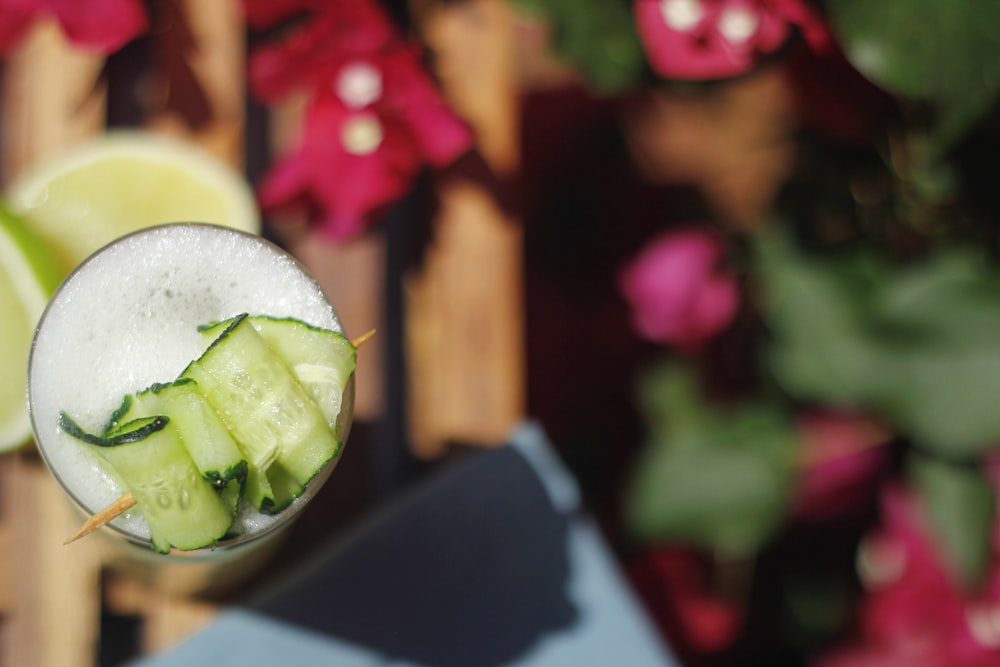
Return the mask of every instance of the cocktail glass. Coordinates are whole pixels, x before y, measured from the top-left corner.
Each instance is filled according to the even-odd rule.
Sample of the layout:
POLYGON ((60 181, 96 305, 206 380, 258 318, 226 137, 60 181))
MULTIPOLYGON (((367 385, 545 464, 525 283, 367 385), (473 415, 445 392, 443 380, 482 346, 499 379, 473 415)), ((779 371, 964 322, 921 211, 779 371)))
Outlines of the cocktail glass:
MULTIPOLYGON (((100 415, 109 415, 123 395, 175 378, 205 348, 196 326, 246 312, 281 317, 293 317, 323 328, 342 331, 338 316, 320 286, 291 255, 261 237, 225 227, 196 223, 173 223, 140 230, 116 240, 91 255, 66 278, 51 299, 37 327, 29 359, 27 381, 29 410, 38 451, 55 478, 84 519, 108 505, 125 491, 79 443, 58 428, 58 413, 63 410, 78 415, 95 427, 100 415)), ((107 550, 111 565, 137 574, 156 586, 182 592, 223 591, 253 571, 276 550, 282 536, 321 487, 337 464, 338 455, 309 482, 304 492, 291 506, 272 517, 244 511, 236 520, 241 533, 208 548, 159 554, 152 550, 140 509, 131 509, 97 532, 113 547, 107 550)), ((353 375, 346 386, 336 428, 342 443, 346 441, 353 415, 354 381, 353 375)))

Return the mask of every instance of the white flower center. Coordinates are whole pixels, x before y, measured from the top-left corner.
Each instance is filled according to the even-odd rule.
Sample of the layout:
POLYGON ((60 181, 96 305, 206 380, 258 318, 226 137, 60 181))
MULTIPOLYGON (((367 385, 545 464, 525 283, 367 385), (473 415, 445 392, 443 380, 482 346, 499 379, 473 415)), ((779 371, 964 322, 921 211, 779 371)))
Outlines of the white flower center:
POLYGON ((986 648, 995 648, 1000 647, 1000 606, 994 604, 971 607, 966 610, 966 618, 970 632, 977 642, 986 648))
POLYGON ((377 117, 371 114, 357 114, 346 121, 341 130, 341 138, 342 144, 347 152, 356 155, 367 155, 375 151, 380 145, 384 137, 382 126, 377 117))
POLYGON ((863 583, 869 588, 878 588, 895 582, 903 573, 906 566, 906 555, 898 546, 888 543, 869 539, 862 542, 857 555, 857 569, 863 583))
POLYGON ((362 108, 378 100, 382 93, 382 77, 380 71, 375 67, 365 62, 356 62, 344 66, 336 80, 335 88, 337 96, 350 108, 362 108))
POLYGON ((700 22, 704 16, 704 10, 700 0, 662 0, 661 7, 661 14, 667 25, 675 30, 685 32, 693 30, 700 22))
POLYGON ((736 44, 741 44, 745 42, 757 32, 761 23, 759 15, 744 7, 728 7, 721 12, 718 24, 719 31, 727 41, 736 44))

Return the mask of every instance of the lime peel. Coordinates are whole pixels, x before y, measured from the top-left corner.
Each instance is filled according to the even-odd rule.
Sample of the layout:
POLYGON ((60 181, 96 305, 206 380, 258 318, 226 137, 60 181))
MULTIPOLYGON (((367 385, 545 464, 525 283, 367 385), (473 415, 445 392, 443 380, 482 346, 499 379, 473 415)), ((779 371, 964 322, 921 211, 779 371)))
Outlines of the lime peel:
POLYGON ((0 302, 5 305, 0 331, 0 374, 3 378, 4 386, 0 387, 0 451, 7 451, 28 443, 31 432, 22 382, 16 380, 24 377, 32 334, 49 298, 59 284, 61 270, 53 254, 43 241, 32 233, 25 223, 0 203, 0 302))
POLYGON ((30 218, 34 230, 56 249, 66 273, 93 252, 118 237, 148 226, 171 222, 202 222, 220 224, 256 234, 260 232, 260 216, 253 190, 241 173, 196 144, 184 139, 146 130, 121 129, 110 131, 88 140, 31 167, 17 177, 7 190, 11 208, 30 218))

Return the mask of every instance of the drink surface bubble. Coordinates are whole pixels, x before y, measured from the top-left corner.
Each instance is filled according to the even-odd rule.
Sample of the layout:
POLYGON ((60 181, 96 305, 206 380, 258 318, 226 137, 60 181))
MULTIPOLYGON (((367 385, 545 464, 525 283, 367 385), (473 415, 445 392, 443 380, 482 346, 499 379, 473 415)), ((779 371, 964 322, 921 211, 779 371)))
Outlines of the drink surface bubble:
MULTIPOLYGON (((183 223, 150 228, 123 238, 96 252, 66 279, 51 300, 36 333, 28 368, 29 407, 38 448, 52 471, 85 512, 94 513, 120 496, 124 489, 97 465, 91 453, 58 428, 59 411, 65 411, 87 430, 98 433, 126 394, 175 379, 206 347, 196 327, 244 313, 296 318, 319 327, 342 331, 338 317, 316 281, 287 253, 257 236, 214 225, 183 223)), ((115 526, 140 538, 148 537, 148 527, 138 511, 133 510, 115 520, 115 526)), ((274 519, 245 514, 234 527, 251 533, 274 519)))

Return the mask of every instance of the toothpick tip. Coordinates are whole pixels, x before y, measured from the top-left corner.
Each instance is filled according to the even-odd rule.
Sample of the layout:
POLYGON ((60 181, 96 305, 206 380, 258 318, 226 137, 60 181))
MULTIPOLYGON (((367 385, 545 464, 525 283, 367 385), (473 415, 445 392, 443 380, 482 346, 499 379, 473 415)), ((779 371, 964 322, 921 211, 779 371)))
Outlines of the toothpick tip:
POLYGON ((136 504, 135 498, 130 491, 124 494, 106 507, 87 519, 80 527, 76 533, 64 542, 64 546, 72 543, 90 534, 111 521, 132 507, 136 504))
POLYGON ((374 336, 377 330, 373 328, 365 333, 351 340, 352 345, 356 348, 360 347, 374 336))

